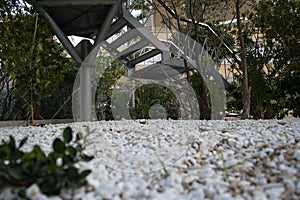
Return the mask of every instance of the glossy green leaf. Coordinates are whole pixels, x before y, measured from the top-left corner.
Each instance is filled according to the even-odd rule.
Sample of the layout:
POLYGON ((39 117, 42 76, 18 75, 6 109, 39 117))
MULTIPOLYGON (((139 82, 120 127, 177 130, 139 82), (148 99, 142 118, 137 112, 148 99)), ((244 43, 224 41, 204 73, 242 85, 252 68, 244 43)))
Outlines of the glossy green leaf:
POLYGON ((92 171, 90 170, 85 170, 80 173, 80 178, 83 179, 87 177, 92 171))
POLYGON ((26 142, 28 138, 29 137, 26 137, 20 141, 19 148, 21 148, 26 142))
POLYGON ((58 138, 56 138, 53 143, 53 148, 55 152, 62 154, 64 152, 65 148, 65 144, 58 138))
POLYGON ((72 157, 72 159, 75 159, 77 154, 77 152, 76 148, 75 148, 71 146, 70 146, 66 148, 67 153, 71 156, 69 157, 72 157))
POLYGON ((73 135, 72 130, 70 127, 68 127, 64 129, 63 134, 64 141, 67 143, 71 142, 72 138, 72 133, 73 135))
POLYGON ((78 171, 75 167, 71 167, 66 170, 66 174, 69 180, 76 180, 78 177, 79 176, 78 171))
POLYGON ((14 150, 16 147, 15 141, 14 137, 10 136, 9 138, 10 138, 9 142, 9 146, 11 150, 14 150))
POLYGON ((11 177, 15 180, 21 180, 27 177, 23 175, 21 168, 12 168, 8 170, 8 174, 10 178, 11 177))
POLYGON ((80 141, 82 137, 81 138, 80 133, 79 135, 77 132, 75 141, 76 143, 80 141))
POLYGON ((82 161, 83 161, 87 162, 92 160, 94 157, 93 156, 83 155, 82 156, 82 161))

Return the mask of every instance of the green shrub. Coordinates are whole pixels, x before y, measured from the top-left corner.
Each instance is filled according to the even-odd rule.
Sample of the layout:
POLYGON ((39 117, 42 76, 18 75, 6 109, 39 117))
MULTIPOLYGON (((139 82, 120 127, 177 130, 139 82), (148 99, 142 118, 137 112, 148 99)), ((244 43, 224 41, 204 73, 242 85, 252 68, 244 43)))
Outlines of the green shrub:
POLYGON ((36 144, 30 152, 22 152, 21 147, 26 143, 27 138, 22 139, 18 145, 13 137, 11 135, 8 142, 3 140, 0 146, 0 190, 6 187, 20 188, 20 191, 23 191, 32 184, 35 183, 39 186, 42 192, 47 195, 54 195, 59 194, 62 188, 77 188, 86 184, 86 177, 90 174, 91 170, 85 170, 80 172, 74 165, 80 161, 89 161, 94 158, 83 153, 84 148, 81 144, 82 139, 78 133, 74 139, 73 137, 73 133, 72 128, 68 127, 63 130, 62 139, 56 138, 52 143, 53 151, 46 155, 37 144, 36 144))

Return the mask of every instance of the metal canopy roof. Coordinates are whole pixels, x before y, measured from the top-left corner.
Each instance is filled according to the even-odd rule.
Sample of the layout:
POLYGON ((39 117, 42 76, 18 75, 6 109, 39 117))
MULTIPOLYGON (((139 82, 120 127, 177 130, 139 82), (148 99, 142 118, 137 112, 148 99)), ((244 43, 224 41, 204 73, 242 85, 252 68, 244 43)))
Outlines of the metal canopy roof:
POLYGON ((110 9, 111 5, 105 5, 101 6, 82 6, 60 7, 50 7, 46 8, 49 14, 66 35, 73 35, 91 38, 99 28, 105 19, 105 17, 110 9))
POLYGON ((25 0, 29 3, 50 23, 57 37, 62 43, 79 67, 89 52, 104 40, 113 20, 121 12, 121 5, 125 0, 25 0), (95 41, 93 45, 89 42, 84 40, 75 48, 71 42, 67 37, 73 35, 92 39, 95 41))
POLYGON ((41 15, 41 12, 45 12, 51 17, 64 33, 68 36, 72 35, 90 38, 94 37, 99 28, 105 20, 112 6, 120 2, 121 1, 115 0, 26 0, 31 4, 38 10, 41 15))

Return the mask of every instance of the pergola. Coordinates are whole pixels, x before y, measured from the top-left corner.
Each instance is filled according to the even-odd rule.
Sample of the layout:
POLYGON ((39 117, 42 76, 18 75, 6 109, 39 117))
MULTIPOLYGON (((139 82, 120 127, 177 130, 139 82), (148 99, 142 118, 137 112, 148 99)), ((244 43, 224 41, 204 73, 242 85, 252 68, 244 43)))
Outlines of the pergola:
POLYGON ((99 45, 102 41, 106 39, 107 34, 109 31, 114 18, 121 12, 121 5, 124 0, 25 0, 29 3, 37 10, 39 14, 45 18, 49 22, 57 37, 77 64, 81 66, 80 77, 80 121, 91 121, 91 111, 92 107, 90 98, 91 92, 90 67, 87 65, 82 65, 85 59, 92 50, 99 45), (68 36, 78 36, 94 40, 93 45, 88 39, 82 39, 80 43, 75 47, 68 38, 68 36))
MULTIPOLYGON (((90 55, 93 49, 99 46, 102 42, 109 47, 108 51, 113 54, 130 68, 134 71, 135 65, 161 53, 163 59, 168 59, 169 49, 160 41, 136 19, 122 6, 125 0, 25 0, 28 2, 49 22, 57 37, 80 68, 80 117, 79 121, 92 121, 92 99, 93 97, 91 79, 91 67, 89 64, 95 61, 96 55, 90 55), (116 48, 123 44, 127 43, 128 39, 136 37, 140 36, 142 40, 125 51, 119 52, 116 48), (129 31, 124 36, 119 38, 114 44, 108 44, 105 40, 120 31, 125 26, 129 26, 129 31), (133 60, 128 60, 126 57, 136 52, 151 43, 154 49, 133 60), (78 45, 74 46, 68 38, 68 36, 79 36, 87 39, 82 39, 78 45), (93 45, 89 39, 94 41, 93 45)), ((153 68, 153 72, 161 73, 160 68, 153 68)), ((145 79, 145 73, 142 73, 144 77, 145 79)))
MULTIPOLYGON (((200 52, 193 49, 196 47, 201 48, 196 42, 181 34, 176 35, 180 38, 175 44, 171 41, 168 42, 159 40, 154 34, 141 23, 123 6, 124 0, 26 0, 49 22, 58 38, 74 60, 80 67, 80 82, 79 86, 80 112, 80 117, 74 120, 85 121, 92 121, 92 104, 95 93, 92 89, 91 64, 96 60, 93 49, 100 46, 99 45, 124 64, 129 68, 128 76, 132 78, 143 79, 167 79, 194 69, 198 70, 209 84, 210 90, 215 97, 212 103, 216 107, 215 110, 222 110, 224 106, 217 101, 217 98, 224 96, 222 89, 224 87, 222 78, 214 68, 214 64, 211 59, 205 63, 208 57, 203 48, 200 52), (158 56, 160 60, 153 64, 141 70, 135 71, 136 65, 152 58, 158 56), (82 37, 87 39, 82 39, 78 45, 74 46, 67 37, 72 35, 82 37), (108 42, 107 39, 118 34, 121 30, 126 32, 112 42, 108 42), (130 45, 124 50, 120 50, 120 46, 127 44, 136 38, 141 38, 135 43, 130 45), (148 50, 136 56, 134 55, 142 49, 148 50), (177 52, 181 52, 179 56, 176 56, 177 52), (186 49, 183 53, 181 49, 186 49), (92 44, 90 40, 94 41, 92 44)), ((173 80, 174 83, 180 81, 179 79, 173 80)))

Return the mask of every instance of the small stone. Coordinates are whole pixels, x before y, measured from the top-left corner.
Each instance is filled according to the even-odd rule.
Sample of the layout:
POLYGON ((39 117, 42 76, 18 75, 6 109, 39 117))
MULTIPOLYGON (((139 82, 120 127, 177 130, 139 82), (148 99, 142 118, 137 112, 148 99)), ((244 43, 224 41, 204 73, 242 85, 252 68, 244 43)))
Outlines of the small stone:
POLYGON ((269 161, 271 162, 267 162, 266 165, 267 166, 272 168, 276 168, 277 166, 275 162, 273 161, 269 161))
POLYGON ((46 200, 48 199, 46 195, 42 194, 38 185, 36 184, 32 184, 31 186, 27 188, 25 192, 27 197, 32 200, 46 200))
POLYGON ((186 161, 185 159, 185 164, 189 167, 195 166, 197 164, 197 160, 193 159, 195 158, 189 157, 186 161))
POLYGON ((224 193, 226 194, 222 194, 216 195, 214 196, 213 200, 232 200, 233 198, 231 194, 229 193, 224 193))
POLYGON ((133 197, 137 191, 137 185, 135 183, 131 182, 132 183, 128 183, 124 184, 123 190, 122 192, 122 196, 124 199, 128 199, 133 198, 133 197))
POLYGON ((86 194, 85 193, 84 200, 93 200, 97 199, 95 193, 96 192, 90 192, 86 194))
POLYGON ((243 194, 243 199, 252 199, 253 198, 251 194, 248 193, 250 192, 245 191, 243 194))
POLYGON ((18 195, 13 192, 12 188, 6 188, 2 189, 2 190, 0 194, 0 199, 17 199, 19 198, 18 195))
POLYGON ((233 150, 227 149, 222 153, 222 155, 223 159, 227 159, 233 156, 235 153, 233 150))
POLYGON ((237 143, 236 139, 230 138, 229 138, 227 142, 228 142, 229 146, 234 147, 235 147, 237 143))
POLYGON ((276 187, 274 188, 273 188, 266 190, 266 192, 268 195, 269 199, 280 199, 281 194, 285 191, 285 188, 283 187, 276 187))
POLYGON ((224 168, 224 161, 222 160, 218 160, 216 163, 219 168, 224 168))
POLYGON ((212 179, 208 179, 206 182, 205 187, 204 185, 204 190, 206 198, 211 198, 209 199, 213 198, 214 194, 216 194, 216 192, 217 192, 215 188, 214 181, 212 179))
POLYGON ((259 158, 263 159, 264 158, 267 156, 266 152, 260 152, 259 154, 259 158))
POLYGON ((261 185, 266 185, 267 183, 267 179, 266 179, 264 174, 259 174, 258 177, 258 183, 261 185))
POLYGON ((296 174, 297 173, 297 169, 290 167, 286 166, 285 164, 281 164, 279 167, 280 170, 284 171, 288 174, 296 174))
POLYGON ((183 179, 182 175, 181 177, 180 174, 176 173, 172 173, 171 172, 170 177, 171 186, 181 192, 185 191, 184 190, 182 183, 183 179))
POLYGON ((85 195, 85 188, 83 187, 80 188, 75 190, 74 194, 75 194, 73 198, 72 196, 72 199, 77 200, 84 199, 85 195))
POLYGON ((161 186, 160 186, 157 188, 157 192, 160 193, 164 192, 164 188, 161 186))
POLYGON ((254 167, 254 164, 252 162, 246 161, 245 163, 244 161, 244 166, 245 168, 249 168, 254 167))
POLYGON ((118 195, 114 195, 113 199, 111 200, 122 200, 122 198, 118 195))
POLYGON ((300 193, 300 180, 299 178, 296 188, 296 191, 299 195, 300 193))
POLYGON ((243 142, 243 147, 246 148, 249 146, 249 140, 247 139, 246 138, 243 142))
POLYGON ((222 194, 226 193, 227 190, 228 192, 229 184, 230 183, 220 180, 216 180, 210 179, 207 183, 208 186, 212 186, 213 187, 215 191, 214 193, 222 194))
POLYGON ((229 168, 233 166, 238 164, 239 162, 239 160, 235 159, 231 159, 227 160, 224 164, 225 168, 229 168))
POLYGON ((205 196, 204 192, 202 188, 198 188, 200 189, 190 191, 188 196, 188 200, 204 200, 205 196))
POLYGON ((223 146, 219 146, 217 149, 217 151, 222 152, 224 151, 224 147, 223 146))
POLYGON ((289 178, 285 179, 284 180, 284 184, 285 184, 287 189, 291 191, 294 191, 296 188, 296 186, 293 180, 289 178))
POLYGON ((263 188, 265 189, 280 188, 284 186, 280 183, 270 183, 263 185, 263 188))
POLYGON ((183 178, 182 183, 183 186, 187 186, 185 188, 189 186, 194 182, 196 182, 199 178, 199 176, 195 175, 189 175, 191 176, 186 176, 188 177, 183 178))
POLYGON ((55 196, 51 197, 47 197, 47 200, 62 200, 62 198, 58 196, 55 196))
POLYGON ((159 193, 155 192, 151 197, 151 199, 156 199, 163 200, 167 199, 171 200, 184 199, 184 196, 179 193, 179 191, 174 188, 166 188, 164 192, 163 193, 159 193))
POLYGON ((253 194, 253 200, 268 200, 267 195, 262 191, 254 191, 253 194))
POLYGON ((278 161, 280 162, 284 162, 285 160, 285 158, 283 154, 280 154, 278 157, 278 161))
POLYGON ((97 194, 98 194, 104 199, 112 199, 115 193, 116 194, 118 192, 117 187, 112 182, 108 180, 102 179, 99 183, 98 188, 96 188, 96 190, 97 194))
POLYGON ((300 149, 296 149, 294 153, 293 158, 295 158, 298 162, 300 159, 300 149))

